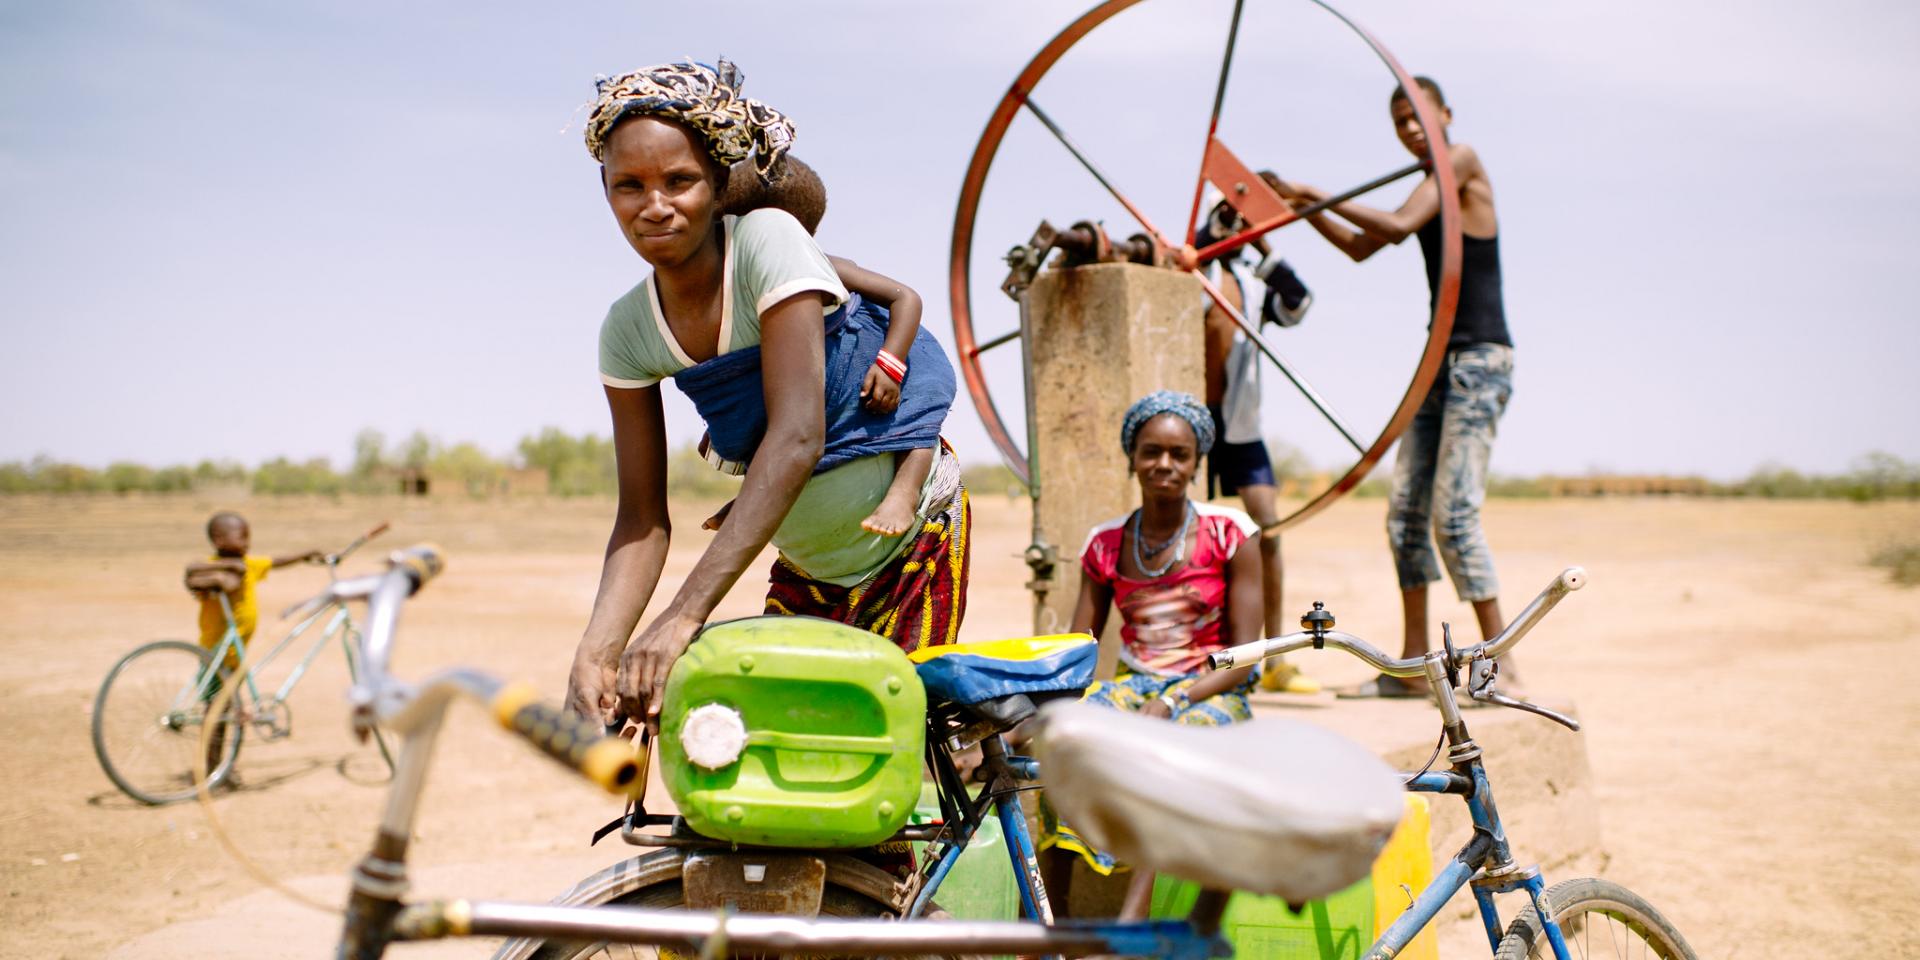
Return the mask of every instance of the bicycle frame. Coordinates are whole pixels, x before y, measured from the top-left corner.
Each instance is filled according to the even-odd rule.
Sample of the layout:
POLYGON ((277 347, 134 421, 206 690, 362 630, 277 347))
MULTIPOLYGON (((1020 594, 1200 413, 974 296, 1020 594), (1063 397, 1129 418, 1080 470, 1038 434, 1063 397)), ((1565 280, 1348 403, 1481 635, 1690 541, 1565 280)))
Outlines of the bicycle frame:
POLYGON ((246 663, 246 641, 240 636, 228 597, 222 593, 218 598, 228 625, 221 642, 213 649, 209 667, 198 680, 191 699, 203 700, 213 695, 219 667, 230 652, 247 669, 242 677, 244 690, 252 703, 284 701, 302 678, 328 641, 339 635, 351 670, 355 660, 353 641, 358 635, 347 606, 339 603, 330 604, 306 616, 266 654, 253 664, 246 663), (271 697, 262 697, 256 678, 259 673, 302 635, 324 618, 327 625, 271 697))
POLYGON ((1425 676, 1441 714, 1451 771, 1440 773, 1423 772, 1406 777, 1408 791, 1460 795, 1467 804, 1475 833, 1363 956, 1368 960, 1389 960, 1400 953, 1462 886, 1471 885, 1492 949, 1497 951, 1503 934, 1493 895, 1524 888, 1557 960, 1570 960, 1562 932, 1542 900, 1546 887, 1537 866, 1520 866, 1514 862, 1481 758, 1483 754, 1466 727, 1454 689, 1458 681, 1455 668, 1468 668, 1470 692, 1479 700, 1527 710, 1578 730, 1578 722, 1540 707, 1501 696, 1493 690, 1493 671, 1480 672, 1517 644, 1567 594, 1584 586, 1586 573, 1578 567, 1565 569, 1496 636, 1457 651, 1444 624, 1442 649, 1415 659, 1395 660, 1359 638, 1332 630, 1335 620, 1318 605, 1301 623, 1308 631, 1231 648, 1208 658, 1216 670, 1308 647, 1342 649, 1389 675, 1399 677, 1425 676))
POLYGON ((1466 802, 1473 827, 1473 836, 1434 876, 1364 955, 1365 960, 1390 960, 1404 950, 1461 888, 1470 884, 1492 950, 1497 951, 1503 934, 1494 895, 1524 888, 1558 960, 1570 960, 1560 928, 1551 917, 1542 899, 1546 885, 1537 866, 1522 867, 1515 863, 1482 761, 1482 752, 1468 732, 1444 666, 1444 652, 1426 657, 1427 674, 1440 706, 1452 769, 1444 772, 1424 772, 1407 776, 1408 792, 1456 795, 1466 802))
POLYGON ((1037 780, 1037 768, 1032 759, 1009 754, 1004 736, 995 733, 981 740, 982 768, 987 771, 985 786, 977 799, 969 795, 954 765, 941 718, 930 716, 927 747, 929 766, 933 769, 945 830, 951 832, 951 839, 930 841, 944 845, 930 873, 923 870, 924 881, 901 918, 920 919, 973 837, 990 806, 999 820, 1010 868, 1015 876, 1023 917, 1049 924, 1055 918, 1039 869, 1038 859, 1018 797, 1022 784, 1037 780))

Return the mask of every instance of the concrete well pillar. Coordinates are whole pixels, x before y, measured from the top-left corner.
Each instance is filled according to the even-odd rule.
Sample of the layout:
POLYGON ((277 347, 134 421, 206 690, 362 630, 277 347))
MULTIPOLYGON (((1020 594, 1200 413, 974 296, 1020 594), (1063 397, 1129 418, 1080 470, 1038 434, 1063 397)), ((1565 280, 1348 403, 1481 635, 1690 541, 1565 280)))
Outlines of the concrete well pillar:
MULTIPOLYGON (((1203 394, 1203 290, 1194 276, 1130 263, 1107 263, 1039 273, 1027 291, 1034 406, 1038 416, 1036 444, 1040 496, 1036 507, 1039 530, 1060 554, 1053 587, 1035 615, 1035 633, 1063 632, 1069 625, 1080 585, 1078 555, 1091 527, 1137 507, 1138 491, 1118 442, 1121 419, 1131 402, 1159 388, 1203 394)), ((1118 615, 1109 615, 1108 630, 1117 630, 1118 615)))

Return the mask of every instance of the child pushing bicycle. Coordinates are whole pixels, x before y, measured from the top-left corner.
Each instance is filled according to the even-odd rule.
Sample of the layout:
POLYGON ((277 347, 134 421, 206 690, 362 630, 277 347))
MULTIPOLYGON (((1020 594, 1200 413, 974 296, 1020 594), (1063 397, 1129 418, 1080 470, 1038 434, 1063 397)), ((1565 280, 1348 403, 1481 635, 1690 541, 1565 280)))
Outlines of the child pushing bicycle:
MULTIPOLYGON (((108 672, 95 699, 91 725, 94 750, 105 773, 121 790, 142 803, 159 805, 192 798, 201 782, 210 788, 229 783, 242 738, 251 729, 268 742, 291 735, 287 698, 322 649, 337 642, 345 649, 349 677, 356 676, 355 625, 344 605, 310 611, 261 655, 248 648, 258 624, 257 584, 274 568, 305 561, 325 565, 331 581, 341 561, 388 527, 383 522, 337 552, 308 551, 276 557, 250 555, 250 529, 244 517, 226 510, 210 517, 206 530, 215 554, 185 567, 184 586, 201 601, 199 641, 155 640, 131 650, 108 672), (301 635, 309 634, 310 646, 275 689, 260 690, 261 671, 301 635), (205 767, 197 769, 196 757, 204 757, 205 767)), ((366 731, 391 768, 391 756, 379 729, 366 731)))
MULTIPOLYGON (((251 641, 257 627, 258 611, 255 587, 272 569, 300 562, 321 562, 325 557, 321 551, 313 550, 276 557, 249 555, 250 527, 244 517, 232 511, 219 511, 207 521, 206 532, 215 554, 207 560, 189 563, 184 572, 184 586, 201 601, 199 644, 210 651, 219 646, 229 628, 227 611, 222 608, 220 597, 225 595, 232 617, 231 626, 245 643, 251 641)), ((226 660, 229 668, 238 668, 238 650, 229 650, 226 660)))

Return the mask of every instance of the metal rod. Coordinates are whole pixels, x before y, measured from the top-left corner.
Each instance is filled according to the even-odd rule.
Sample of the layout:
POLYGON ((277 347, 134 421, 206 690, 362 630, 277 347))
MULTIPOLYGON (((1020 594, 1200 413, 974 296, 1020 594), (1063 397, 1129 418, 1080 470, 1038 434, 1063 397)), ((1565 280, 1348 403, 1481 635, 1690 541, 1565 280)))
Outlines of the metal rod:
POLYGON ((1026 441, 1027 472, 1026 481, 1031 510, 1030 543, 1023 556, 1030 568, 1031 578, 1028 584, 1032 599, 1032 617, 1037 635, 1047 633, 1049 625, 1040 622, 1047 618, 1047 600, 1052 588, 1056 549, 1049 543, 1043 527, 1041 509, 1042 475, 1039 457, 1039 437, 1038 414, 1035 401, 1034 362, 1032 323, 1028 296, 1023 293, 1019 300, 1019 335, 1022 340, 1022 361, 1023 390, 1027 432, 1026 441))
POLYGON ((1016 329, 973 347, 970 352, 973 356, 977 356, 1006 343, 1019 339, 1023 336, 1023 330, 1016 329))
MULTIPOLYGON (((343 605, 338 607, 334 618, 321 633, 307 652, 274 693, 273 700, 284 701, 338 629, 340 621, 348 615, 343 605)), ((297 628, 259 663, 250 668, 256 672, 290 644, 293 639, 320 615, 316 614, 297 628)))
POLYGON ((1451 897, 1465 886, 1491 846, 1485 834, 1476 833, 1465 849, 1443 866, 1415 900, 1387 928, 1364 955, 1368 958, 1387 958, 1397 956, 1411 941, 1440 911, 1451 897))
POLYGON ((1417 161, 1409 165, 1298 210, 1289 212, 1251 226, 1236 235, 1217 242, 1199 250, 1196 256, 1202 262, 1222 256, 1256 240, 1275 229, 1320 213, 1338 204, 1342 203, 1426 169, 1426 161, 1417 161))
POLYGON ((1048 926, 1029 922, 928 920, 912 922, 844 920, 611 907, 577 907, 473 901, 466 933, 477 936, 511 936, 636 943, 699 943, 723 935, 728 946, 737 950, 882 956, 953 953, 1020 954, 1068 953, 1077 954, 1107 952, 1108 940, 1099 929, 1048 926))
POLYGON ((1236 45, 1238 32, 1245 0, 1236 0, 1211 112, 1209 137, 1217 127, 1223 104, 1236 45))
MULTIPOLYGON (((1359 637, 1339 631, 1328 631, 1319 640, 1317 648, 1343 650, 1371 665, 1382 673, 1397 677, 1411 677, 1424 675, 1425 666, 1423 658, 1392 658, 1359 637)), ((1317 646, 1312 633, 1299 632, 1231 647, 1210 655, 1209 662, 1215 670, 1222 670, 1249 665, 1259 660, 1317 646)))
POLYGON ((1514 647, 1555 605, 1569 593, 1582 588, 1586 582, 1586 573, 1583 567, 1568 567, 1533 599, 1521 613, 1499 634, 1490 640, 1460 652, 1460 658, 1464 663, 1482 649, 1488 658, 1498 658, 1514 647))
POLYGON ((1244 316, 1226 300, 1216 285, 1199 272, 1193 273, 1215 304, 1233 320, 1247 337, 1302 393, 1306 398, 1330 423, 1357 452, 1364 454, 1366 447, 1358 441, 1352 432, 1319 393, 1292 369, 1291 365, 1275 351, 1244 316))
POLYGON ((1028 470, 1026 485, 1035 509, 1033 531, 1035 544, 1042 540, 1038 516, 1038 509, 1042 488, 1042 480, 1038 455, 1038 419, 1035 403, 1034 362, 1030 311, 1028 297, 1024 295, 1019 300, 1019 325, 1017 333, 1022 342, 1023 401, 1026 423, 1027 445, 1026 454, 1028 470))
POLYGON ((1102 186, 1140 223, 1143 229, 1169 246, 1173 245, 1129 199, 1116 188, 1106 176, 1028 94, 1021 93, 1021 101, 1102 186))
POLYGON ((389 792, 381 824, 381 831, 397 837, 411 837, 420 797, 444 714, 444 700, 440 708, 426 714, 418 725, 405 735, 389 792))
POLYGON ((1197 223, 1206 181, 1206 166, 1216 135, 1237 40, 1237 35, 1245 0, 1236 0, 1211 112, 1206 146, 1203 152, 1201 171, 1197 178, 1186 236, 1187 243, 1191 245, 1196 238, 1197 223))
MULTIPOLYGON (((1508 627, 1493 639, 1456 651, 1455 666, 1463 666, 1480 657, 1497 658, 1511 649, 1567 594, 1585 586, 1587 576, 1584 567, 1568 567, 1543 589, 1508 627)), ((1226 648, 1209 656, 1209 663, 1216 670, 1248 665, 1260 659, 1284 654, 1316 645, 1312 633, 1297 632, 1226 648)), ((1425 673, 1425 658, 1394 659, 1359 637, 1339 631, 1328 631, 1320 646, 1344 650, 1360 658, 1384 673, 1399 677, 1419 676, 1425 673)))

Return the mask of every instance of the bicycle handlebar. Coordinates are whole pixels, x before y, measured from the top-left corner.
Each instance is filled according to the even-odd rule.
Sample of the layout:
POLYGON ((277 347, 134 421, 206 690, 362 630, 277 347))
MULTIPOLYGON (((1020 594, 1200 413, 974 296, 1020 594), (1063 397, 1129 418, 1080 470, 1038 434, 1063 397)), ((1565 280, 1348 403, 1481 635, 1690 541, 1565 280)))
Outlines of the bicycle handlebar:
MULTIPOLYGON (((1299 632, 1235 646, 1210 655, 1209 662, 1214 669, 1228 669, 1252 664, 1264 659, 1315 646, 1341 649, 1370 664, 1384 674, 1397 677, 1425 676, 1424 658, 1392 658, 1358 637, 1338 631, 1327 631, 1317 636, 1308 632, 1299 632)), ((1464 668, 1475 659, 1500 657, 1510 650, 1567 594, 1584 587, 1587 577, 1583 567, 1565 568, 1503 631, 1491 639, 1456 651, 1454 666, 1464 668)))
POLYGON ((336 566, 370 540, 384 533, 390 529, 390 522, 383 521, 361 535, 339 551, 323 556, 321 562, 331 567, 336 566))
MULTIPOLYGON (((1307 632, 1298 632, 1232 647, 1209 655, 1209 663, 1214 669, 1221 670, 1250 665, 1267 658, 1314 646, 1316 636, 1307 632)), ((1425 676, 1422 659, 1398 659, 1390 657, 1359 637, 1339 631, 1328 631, 1320 635, 1321 647, 1343 650, 1368 663, 1384 674, 1399 677, 1425 676)))
POLYGON ((1481 654, 1496 659, 1510 650, 1565 596, 1584 587, 1587 581, 1586 571, 1582 567, 1574 566, 1565 569, 1529 603, 1527 607, 1496 637, 1461 651, 1461 660, 1463 664, 1481 654))
POLYGON ((537 691, 525 682, 502 685, 492 698, 488 708, 502 727, 518 734, 551 757, 611 793, 628 793, 638 790, 640 772, 631 743, 623 738, 606 734, 600 725, 571 712, 539 702, 537 691))
POLYGON ((391 554, 392 567, 386 572, 335 582, 322 593, 288 613, 364 597, 368 601, 367 627, 359 648, 364 673, 354 695, 359 714, 355 724, 378 721, 405 734, 439 714, 453 695, 467 695, 485 703, 501 726, 519 735, 553 759, 612 793, 620 794, 639 789, 639 767, 628 740, 606 734, 601 726, 567 711, 540 703, 532 686, 505 682, 474 670, 454 669, 435 674, 417 687, 394 680, 387 671, 401 605, 445 569, 444 553, 433 544, 418 544, 391 554))
POLYGON ((403 571, 411 583, 409 594, 416 593, 445 569, 444 553, 438 546, 430 543, 422 543, 397 552, 391 557, 395 571, 403 571))

